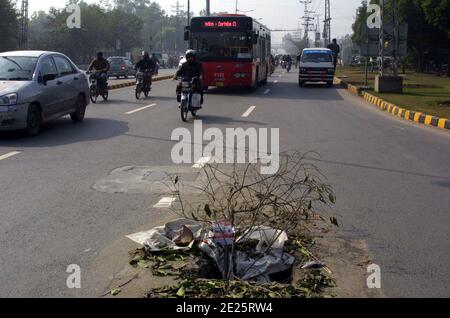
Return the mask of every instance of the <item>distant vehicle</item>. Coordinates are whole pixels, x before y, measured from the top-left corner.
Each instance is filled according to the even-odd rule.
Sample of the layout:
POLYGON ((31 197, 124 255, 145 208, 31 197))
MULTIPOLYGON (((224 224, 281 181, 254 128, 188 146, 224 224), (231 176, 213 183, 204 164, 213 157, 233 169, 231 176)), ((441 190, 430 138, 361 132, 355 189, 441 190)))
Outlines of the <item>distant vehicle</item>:
POLYGON ((269 29, 257 21, 246 15, 224 14, 213 16, 192 18, 191 25, 185 29, 185 40, 189 40, 189 47, 198 52, 198 59, 203 65, 203 75, 202 82, 205 87, 256 87, 261 84, 266 84, 270 75, 271 33, 269 29))
POLYGON ((126 57, 111 57, 107 59, 110 64, 110 69, 108 73, 108 75, 112 77, 116 77, 118 79, 121 77, 127 78, 130 76, 135 76, 136 74, 133 63, 132 64, 131 60, 126 57))
POLYGON ((150 55, 155 56, 158 58, 160 65, 161 68, 168 68, 169 66, 169 56, 168 54, 160 53, 153 53, 150 55))
POLYGON ((0 53, 0 130, 14 130, 25 129, 30 137, 39 134, 43 123, 56 119, 69 114, 73 122, 79 122, 84 119, 86 107, 89 103, 89 84, 86 75, 66 56, 60 53, 43 51, 17 51, 0 53))
POLYGON ((299 66, 299 86, 302 87, 305 83, 310 82, 325 82, 329 88, 333 86, 334 76, 335 72, 333 60, 333 53, 330 49, 324 48, 308 48, 303 50, 299 66))

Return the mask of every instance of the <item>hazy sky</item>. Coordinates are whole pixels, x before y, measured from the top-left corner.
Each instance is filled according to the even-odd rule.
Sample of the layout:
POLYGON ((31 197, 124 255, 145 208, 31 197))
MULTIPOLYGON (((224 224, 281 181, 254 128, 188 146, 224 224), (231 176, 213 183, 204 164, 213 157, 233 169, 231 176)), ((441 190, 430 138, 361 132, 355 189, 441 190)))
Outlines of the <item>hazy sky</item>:
MULTIPOLYGON (((304 4, 300 4, 298 0, 238 0, 238 9, 244 11, 255 10, 246 14, 256 18, 261 18, 263 23, 267 25, 270 29, 296 29, 299 25, 300 18, 304 15, 304 4)), ((357 8, 360 4, 362 0, 331 0, 332 30, 332 37, 339 37, 351 32, 351 28, 357 8)), ((29 0, 30 4, 30 12, 38 10, 48 10, 49 6, 62 7, 69 1, 65 0, 29 0)), ((211 0, 211 11, 220 12, 225 11, 234 12, 235 8, 236 0, 211 0)), ((308 9, 316 12, 321 15, 322 22, 324 15, 324 0, 313 0, 308 9)), ((205 0, 191 0, 191 10, 197 13, 205 7, 205 0)), ((172 11, 172 6, 176 5, 177 0, 155 0, 168 12, 172 11)), ((284 33, 277 32, 273 34, 275 42, 280 42, 281 38, 284 33)), ((178 0, 181 5, 187 6, 187 0, 178 0)), ((86 0, 89 3, 94 3, 99 1, 86 0)), ((324 26, 321 22, 321 30, 324 26)))

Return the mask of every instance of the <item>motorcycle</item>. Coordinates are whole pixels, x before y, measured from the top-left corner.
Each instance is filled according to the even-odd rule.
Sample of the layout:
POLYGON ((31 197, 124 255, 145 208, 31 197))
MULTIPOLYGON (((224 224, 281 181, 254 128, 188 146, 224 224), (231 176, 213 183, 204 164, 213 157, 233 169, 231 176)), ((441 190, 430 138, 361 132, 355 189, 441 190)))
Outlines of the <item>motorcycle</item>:
POLYGON ((180 107, 181 113, 181 118, 183 122, 187 122, 188 114, 190 111, 193 117, 197 117, 197 111, 202 108, 201 103, 201 95, 196 92, 196 88, 199 83, 199 78, 181 78, 181 103, 180 107))
POLYGON ((109 93, 108 90, 108 83, 106 83, 106 87, 102 90, 98 85, 98 76, 99 76, 101 72, 92 72, 94 73, 89 72, 90 76, 90 98, 92 102, 92 103, 96 103, 99 96, 102 96, 103 100, 107 101, 109 93))
POLYGON ((145 97, 148 97, 151 90, 151 86, 150 81, 152 74, 153 76, 153 72, 150 68, 149 70, 145 70, 144 72, 138 72, 136 75, 136 82, 135 95, 136 99, 140 99, 141 94, 144 93, 145 97), (144 79, 148 77, 147 81, 144 79))

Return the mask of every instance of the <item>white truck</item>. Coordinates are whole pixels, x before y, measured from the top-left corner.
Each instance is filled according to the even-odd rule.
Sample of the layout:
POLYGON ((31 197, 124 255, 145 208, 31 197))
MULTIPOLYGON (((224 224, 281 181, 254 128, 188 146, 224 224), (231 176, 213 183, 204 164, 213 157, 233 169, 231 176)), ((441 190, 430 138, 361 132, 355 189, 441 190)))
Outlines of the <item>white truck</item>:
POLYGON ((326 83, 328 87, 332 87, 335 73, 333 52, 329 49, 325 48, 308 48, 303 50, 300 60, 299 67, 299 86, 302 87, 305 83, 310 82, 316 82, 314 83, 322 82, 326 83))

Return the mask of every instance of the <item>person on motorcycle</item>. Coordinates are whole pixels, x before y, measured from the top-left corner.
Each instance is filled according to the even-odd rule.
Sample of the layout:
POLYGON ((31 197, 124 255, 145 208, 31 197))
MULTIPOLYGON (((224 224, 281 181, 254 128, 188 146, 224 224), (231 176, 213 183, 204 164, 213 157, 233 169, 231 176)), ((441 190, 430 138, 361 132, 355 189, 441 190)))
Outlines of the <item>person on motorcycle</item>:
POLYGON ((154 71, 155 73, 156 69, 156 65, 155 61, 151 58, 150 57, 148 52, 144 51, 143 53, 142 51, 142 57, 140 61, 135 65, 135 70, 143 74, 144 78, 144 86, 148 85, 150 88, 152 84, 152 76, 154 71))
POLYGON ((89 73, 93 70, 95 70, 97 74, 96 74, 98 86, 100 90, 104 90, 106 88, 108 76, 107 73, 110 69, 110 65, 107 59, 105 59, 102 52, 98 52, 97 54, 97 58, 91 62, 91 63, 88 68, 88 73, 89 73))
MULTIPOLYGON (((197 52, 193 50, 188 50, 185 55, 186 61, 180 67, 174 77, 174 81, 180 77, 189 78, 198 78, 196 86, 196 92, 201 95, 201 103, 203 106, 203 90, 201 80, 202 75, 203 71, 201 63, 197 61, 197 52)), ((178 102, 181 102, 181 84, 179 84, 176 89, 177 99, 178 102)))

